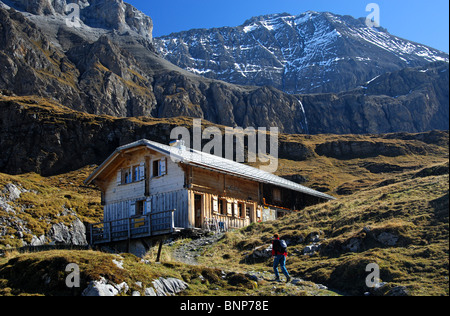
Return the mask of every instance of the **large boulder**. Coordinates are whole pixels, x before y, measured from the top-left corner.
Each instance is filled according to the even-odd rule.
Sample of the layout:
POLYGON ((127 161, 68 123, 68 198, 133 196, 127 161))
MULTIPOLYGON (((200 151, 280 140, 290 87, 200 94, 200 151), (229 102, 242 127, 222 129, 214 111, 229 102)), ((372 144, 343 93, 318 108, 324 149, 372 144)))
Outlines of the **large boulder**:
POLYGON ((161 278, 153 281, 154 290, 146 289, 146 295, 153 296, 156 294, 156 296, 173 296, 189 288, 187 283, 181 280, 174 278, 161 278))
POLYGON ((82 293, 82 296, 99 296, 110 297, 115 296, 119 294, 119 290, 117 288, 110 284, 108 284, 107 280, 103 278, 102 278, 98 281, 92 281, 88 286, 82 293))
POLYGON ((263 246, 262 246, 254 248, 253 252, 249 255, 249 258, 256 259, 266 259, 271 257, 272 255, 272 245, 265 245, 263 246))
POLYGON ((68 227, 63 223, 58 223, 53 225, 50 230, 47 236, 53 243, 60 244, 67 244, 79 246, 84 246, 88 244, 86 237, 86 229, 84 224, 77 217, 68 227))
POLYGON ((375 235, 376 240, 386 246, 396 246, 397 242, 399 241, 399 237, 398 236, 391 233, 385 232, 383 232, 376 236, 375 235))

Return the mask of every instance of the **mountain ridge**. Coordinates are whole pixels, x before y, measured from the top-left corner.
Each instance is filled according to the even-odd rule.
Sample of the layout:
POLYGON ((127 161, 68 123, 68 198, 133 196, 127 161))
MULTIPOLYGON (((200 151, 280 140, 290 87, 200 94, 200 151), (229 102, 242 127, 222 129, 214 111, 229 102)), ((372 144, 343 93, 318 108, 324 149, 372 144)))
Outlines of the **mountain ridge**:
POLYGON ((170 61, 178 66, 209 78, 217 79, 238 84, 263 86, 269 83, 280 90, 293 94, 304 93, 339 92, 351 89, 386 71, 393 71, 408 67, 420 66, 429 61, 448 61, 448 54, 417 43, 405 40, 390 34, 383 28, 370 29, 364 23, 363 19, 356 19, 350 16, 343 16, 325 12, 308 11, 298 15, 292 15, 288 13, 274 14, 252 17, 239 26, 207 29, 195 29, 158 37, 154 41, 158 51, 170 61), (332 82, 339 80, 339 85, 332 82), (337 75, 326 74, 332 72, 337 75))

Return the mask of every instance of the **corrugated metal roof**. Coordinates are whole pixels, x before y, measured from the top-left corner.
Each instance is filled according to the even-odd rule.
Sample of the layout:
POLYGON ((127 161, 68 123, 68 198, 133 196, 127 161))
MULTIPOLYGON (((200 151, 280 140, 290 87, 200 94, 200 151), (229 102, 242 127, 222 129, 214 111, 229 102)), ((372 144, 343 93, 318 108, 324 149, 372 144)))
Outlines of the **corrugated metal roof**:
POLYGON ((195 166, 252 180, 262 183, 269 184, 296 191, 328 200, 334 200, 335 198, 331 196, 306 187, 272 174, 256 168, 213 155, 188 148, 170 146, 147 140, 144 139, 118 148, 85 182, 90 183, 113 157, 122 151, 139 146, 146 146, 154 150, 170 156, 174 161, 189 165, 195 166))

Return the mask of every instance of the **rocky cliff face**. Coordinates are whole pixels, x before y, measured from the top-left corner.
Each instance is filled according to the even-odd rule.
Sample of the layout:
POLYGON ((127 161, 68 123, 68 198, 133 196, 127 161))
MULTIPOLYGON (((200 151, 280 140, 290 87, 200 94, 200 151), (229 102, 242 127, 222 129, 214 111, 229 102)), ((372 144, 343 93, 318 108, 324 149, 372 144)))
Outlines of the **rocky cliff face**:
MULTIPOLYGON (((71 110, 47 99, 23 97, 0 97, 0 147, 2 154, 0 158, 0 171, 11 174, 34 172, 45 175, 59 174, 93 164, 100 164, 112 152, 119 146, 144 138, 163 143, 169 143, 169 136, 172 129, 178 126, 192 127, 192 119, 188 118, 163 119, 135 118, 123 119, 103 115, 99 116, 71 110)), ((300 159, 308 155, 308 149, 301 150, 294 148, 282 146, 281 153, 290 153, 300 159)))
POLYGON ((411 68, 406 68, 400 71, 384 74, 356 89, 338 94, 322 94, 302 95, 298 97, 306 113, 305 118, 311 123, 307 125, 309 132, 314 134, 319 133, 359 134, 364 133, 387 133, 400 131, 421 132, 435 129, 448 130, 449 126, 449 97, 448 93, 449 73, 449 67, 447 63, 431 63, 425 67, 411 68))
MULTIPOLYGON (((134 66, 135 60, 109 39, 106 30, 102 32, 89 33, 87 38, 80 37, 76 32, 76 28, 69 28, 65 25, 63 17, 58 25, 53 28, 60 40, 56 41, 51 35, 47 34, 32 21, 26 18, 19 12, 0 9, 0 34, 1 39, 0 48, 4 53, 0 56, 0 63, 4 67, 0 79, 0 87, 10 90, 19 95, 38 95, 53 98, 73 108, 87 112, 108 114, 120 116, 149 115, 152 107, 156 102, 151 92, 151 87, 141 70, 134 66)), ((42 24, 39 18, 36 23, 42 24)), ((130 35, 130 40, 136 38, 130 35)))
POLYGON ((390 34, 384 28, 372 29, 366 26, 363 19, 355 19, 349 16, 341 16, 327 12, 323 13, 309 11, 299 15, 277 14, 255 17, 247 21, 242 26, 191 30, 155 38, 155 44, 159 52, 171 62, 183 68, 206 77, 243 85, 270 85, 289 93, 311 93, 338 92, 350 90, 379 75, 409 67, 420 66, 433 61, 448 61, 448 55, 432 48, 402 39, 390 34))
MULTIPOLYGON (((120 0, 18 0, 3 0, 4 3, 36 16, 41 16, 58 18, 66 20, 69 16, 74 24, 77 20, 87 26, 97 28, 104 28, 114 30, 121 32, 134 32, 152 41, 153 23, 151 18, 147 16, 132 6, 120 0)), ((40 19, 35 17, 33 19, 40 19)))
MULTIPOLYGON (((0 153, 0 172, 11 174, 34 172, 44 175, 60 174, 89 165, 102 163, 106 157, 118 147, 144 138, 162 143, 169 143, 171 130, 179 125, 192 129, 192 118, 155 119, 149 118, 117 118, 109 116, 88 114, 72 110, 52 101, 40 98, 0 96, 0 153)), ((444 147, 448 145, 448 132, 433 132, 421 134, 391 135, 387 137, 379 137, 375 140, 368 136, 342 138, 335 141, 328 141, 315 145, 307 145, 309 135, 293 140, 287 135, 280 135, 279 150, 279 158, 284 159, 302 161, 315 157, 322 156, 344 159, 374 157, 381 155, 393 157, 412 154, 425 154, 434 150, 434 144, 444 147), (391 142, 388 137, 402 140, 399 142, 391 142), (419 144, 413 141, 407 140, 420 140, 419 144)))
MULTIPOLYGON (((0 9, 2 43, 0 47, 4 53, 0 57, 0 63, 6 67, 0 78, 0 88, 9 90, 18 95, 36 95, 56 99, 61 103, 74 109, 95 114, 105 114, 123 117, 141 116, 164 117, 187 116, 203 118, 219 124, 234 126, 278 126, 282 131, 303 132, 302 127, 297 125, 291 118, 303 121, 304 117, 296 98, 270 87, 256 88, 236 86, 195 76, 169 63, 156 55, 149 41, 139 37, 108 32, 80 33, 74 28, 68 28, 65 24, 53 25, 53 33, 45 33, 46 26, 35 16, 30 19, 25 18, 22 14, 11 10, 0 9)), ((91 30, 84 26, 84 30, 91 30)))
MULTIPOLYGON (((46 1, 34 0, 8 1, 4 0, 0 9, 0 88, 16 95, 34 95, 52 99, 72 109, 97 115, 104 114, 120 117, 132 117, 143 116, 159 118, 186 116, 205 119, 214 123, 230 126, 278 127, 281 133, 374 133, 404 131, 419 132, 434 129, 448 129, 448 68, 447 62, 382 75, 368 83, 347 92, 330 94, 290 95, 274 87, 276 80, 271 85, 260 87, 240 86, 199 76, 178 67, 157 55, 148 32, 151 22, 150 18, 144 18, 140 12, 119 0, 100 0, 87 2, 79 1, 81 22, 80 27, 68 26, 62 8, 67 1, 46 1), (8 6, 27 11, 19 12, 8 6)), ((256 33, 263 22, 257 19, 243 27, 250 35, 264 37, 264 33, 256 33)), ((307 25, 321 18, 329 22, 332 17, 312 14, 303 16, 307 25)), ((446 58, 430 50, 429 60, 446 58)), ((339 75, 330 63, 327 72, 339 75)), ((272 27, 280 32, 284 29, 289 39, 289 29, 272 27)), ((416 56, 425 48, 417 46, 416 56)), ((410 64, 420 63, 412 56, 410 64)), ((286 16, 279 16, 277 21, 286 20, 286 16)), ((329 42, 329 37, 323 37, 324 42, 329 42)))

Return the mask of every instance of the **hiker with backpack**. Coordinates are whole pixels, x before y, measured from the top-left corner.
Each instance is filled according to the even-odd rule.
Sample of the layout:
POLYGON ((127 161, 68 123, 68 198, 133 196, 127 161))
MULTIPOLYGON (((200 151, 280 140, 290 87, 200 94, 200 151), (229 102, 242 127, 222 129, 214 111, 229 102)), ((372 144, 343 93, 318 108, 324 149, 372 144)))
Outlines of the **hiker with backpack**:
POLYGON ((287 284, 291 279, 289 274, 286 268, 287 248, 287 244, 284 240, 280 240, 280 236, 278 234, 274 234, 274 239, 272 243, 272 255, 274 258, 274 262, 273 266, 275 274, 275 281, 280 282, 281 282, 280 277, 279 271, 278 270, 278 266, 280 266, 283 274, 285 275, 287 280, 286 279, 287 284))

